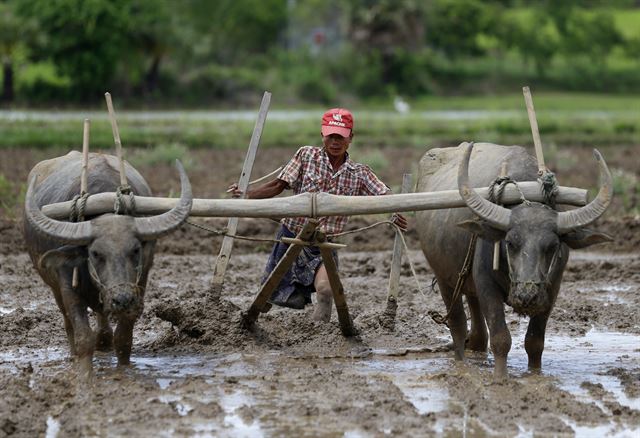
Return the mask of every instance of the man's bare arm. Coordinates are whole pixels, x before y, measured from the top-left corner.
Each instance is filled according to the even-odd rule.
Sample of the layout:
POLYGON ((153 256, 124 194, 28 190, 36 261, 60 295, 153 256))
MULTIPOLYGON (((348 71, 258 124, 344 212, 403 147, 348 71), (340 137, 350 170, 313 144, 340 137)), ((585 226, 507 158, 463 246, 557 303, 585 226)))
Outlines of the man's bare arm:
MULTIPOLYGON (((245 198, 250 199, 258 199, 271 198, 280 194, 288 186, 286 181, 279 179, 276 179, 247 190, 245 198)), ((239 191, 237 184, 233 183, 229 188, 228 192, 230 192, 234 198, 238 198, 242 197, 243 193, 240 189, 239 191)))

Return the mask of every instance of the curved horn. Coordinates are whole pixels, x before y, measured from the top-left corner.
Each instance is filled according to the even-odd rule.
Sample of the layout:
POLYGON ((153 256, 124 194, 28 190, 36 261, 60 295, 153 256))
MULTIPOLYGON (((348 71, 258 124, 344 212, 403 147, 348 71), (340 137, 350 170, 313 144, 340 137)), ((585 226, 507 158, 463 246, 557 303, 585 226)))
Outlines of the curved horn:
POLYGON ((176 166, 180 174, 181 186, 181 198, 175 207, 169 211, 157 216, 141 218, 135 218, 136 234, 143 240, 153 240, 168 234, 182 224, 188 218, 192 204, 192 192, 190 183, 187 175, 180 161, 176 159, 176 166))
POLYGON ((466 145, 464 155, 459 165, 458 172, 458 189, 462 198, 470 209, 481 218, 496 228, 503 230, 507 230, 510 222, 511 211, 487 200, 477 194, 470 185, 468 172, 469 162, 474 143, 472 142, 466 145))
POLYGON ((562 235, 580 227, 588 225, 599 218, 606 210, 611 202, 613 193, 612 176, 604 159, 598 150, 594 149, 594 155, 599 167, 601 185, 597 197, 587 205, 583 207, 569 211, 558 213, 557 223, 558 229, 558 233, 562 235))
POLYGON ((38 233, 61 243, 76 245, 87 245, 92 239, 91 222, 81 222, 77 223, 58 221, 50 218, 43 214, 37 204, 34 195, 34 188, 37 175, 33 175, 30 180, 25 199, 25 218, 34 229, 38 233))

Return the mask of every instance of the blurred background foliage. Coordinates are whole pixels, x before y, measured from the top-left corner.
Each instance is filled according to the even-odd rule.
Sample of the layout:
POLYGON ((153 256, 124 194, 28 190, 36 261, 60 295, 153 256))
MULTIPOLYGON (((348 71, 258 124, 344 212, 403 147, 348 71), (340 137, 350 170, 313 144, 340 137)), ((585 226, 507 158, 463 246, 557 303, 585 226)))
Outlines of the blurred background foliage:
POLYGON ((84 105, 99 102, 104 90, 117 90, 118 100, 143 108, 180 107, 232 107, 254 105, 265 88, 277 94, 279 102, 298 105, 360 102, 404 96, 409 99, 431 96, 512 92, 527 83, 539 91, 577 91, 621 93, 640 93, 640 2, 636 0, 542 0, 538 1, 516 0, 216 0, 0 0, 0 57, 2 64, 0 98, 4 106, 84 105))

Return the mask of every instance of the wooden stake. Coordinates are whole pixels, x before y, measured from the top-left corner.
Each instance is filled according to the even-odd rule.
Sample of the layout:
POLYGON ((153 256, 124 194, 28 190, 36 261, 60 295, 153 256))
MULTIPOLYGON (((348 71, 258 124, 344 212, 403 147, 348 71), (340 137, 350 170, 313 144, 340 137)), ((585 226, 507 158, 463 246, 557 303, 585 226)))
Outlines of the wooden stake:
POLYGON ((109 92, 105 92, 105 97, 107 105, 112 128, 112 129, 116 151, 120 166, 120 182, 121 186, 127 186, 127 180, 125 172, 124 160, 119 132, 118 128, 114 109, 111 96, 109 92))
POLYGON ((527 110, 532 133, 536 156, 538 164, 539 174, 542 175, 546 170, 540 136, 534 107, 529 87, 523 87, 523 93, 527 110))
MULTIPOLYGON (((260 141, 270 103, 271 93, 265 91, 261 104, 258 116, 252 135, 240 178, 238 183, 238 187, 243 193, 247 190, 256 154, 260 141)), ((211 295, 214 301, 219 300, 224 282, 224 278, 232 250, 234 239, 228 236, 224 236, 221 248, 214 267, 214 271, 211 289, 211 295)), ((236 233, 239 219, 236 216, 229 219, 227 227, 227 233, 233 235, 236 233)))
MULTIPOLYGON (((335 263, 331 249, 322 246, 320 249, 324 265, 327 272, 339 321, 340 327, 343 335, 348 337, 355 336, 357 332, 352 322, 344 293, 344 289, 339 277, 337 267, 335 263)), ((325 234, 319 231, 316 233, 318 241, 322 242, 326 241, 325 234)))
MULTIPOLYGON (((267 302, 289 268, 304 247, 294 244, 289 246, 284 255, 269 276, 261 288, 247 312, 243 316, 243 324, 245 328, 252 328, 260 313, 268 304, 267 302)), ((298 239, 306 241, 310 240, 318 225, 318 220, 309 220, 297 236, 298 239)))
MULTIPOLYGON (((387 303, 387 308, 392 307, 397 307, 398 289, 401 266, 403 251, 402 238, 396 233, 393 248, 393 253, 389 281, 387 303)), ((401 189, 401 193, 409 193, 411 189, 412 175, 410 174, 404 174, 401 189)), ((393 318, 395 318, 395 308, 393 314, 393 318)))
MULTIPOLYGON (((85 118, 83 126, 83 157, 81 175, 81 181, 80 196, 84 195, 88 189, 87 175, 88 167, 89 144, 90 124, 90 120, 85 118)), ((75 288, 78 286, 78 269, 76 266, 73 271, 72 283, 72 287, 75 288)), ((79 219, 80 220, 84 219, 81 216, 79 219)))
MULTIPOLYGON (((499 240, 494 243, 493 262, 493 270, 497 271, 499 269, 500 247, 500 240, 499 240)), ((503 177, 507 176, 507 164, 508 163, 504 162, 502 164, 500 176, 503 177)))

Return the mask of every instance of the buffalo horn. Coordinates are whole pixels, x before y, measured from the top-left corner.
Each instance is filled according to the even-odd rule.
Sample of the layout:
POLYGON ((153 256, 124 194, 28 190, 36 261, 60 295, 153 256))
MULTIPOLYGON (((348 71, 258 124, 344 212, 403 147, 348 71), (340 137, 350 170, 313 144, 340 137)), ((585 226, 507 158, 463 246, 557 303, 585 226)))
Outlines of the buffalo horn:
POLYGON ((468 171, 470 158, 474 143, 467 144, 464 151, 464 155, 459 165, 458 172, 458 188, 460 195, 470 209, 481 218, 496 228, 506 231, 509 225, 511 212, 509 209, 502 207, 487 200, 478 195, 473 189, 470 184, 468 171))
POLYGON ((187 175, 180 161, 176 159, 176 166, 180 174, 181 186, 181 198, 174 208, 162 214, 156 216, 140 218, 136 218, 135 221, 137 235, 143 240, 153 240, 168 234, 183 223, 189 215, 193 201, 191 186, 187 175))
POLYGON ((85 245, 92 241, 91 222, 78 222, 78 223, 58 221, 50 218, 43 214, 37 204, 34 195, 34 191, 37 175, 33 175, 29 182, 29 184, 25 199, 25 215, 26 219, 37 232, 61 243, 75 245, 85 245))
POLYGON ((564 212, 560 212, 557 219, 558 233, 563 234, 567 233, 577 228, 588 225, 598 219, 606 210, 611 203, 613 191, 612 176, 604 159, 598 150, 594 148, 594 155, 599 167, 601 185, 598 193, 595 199, 585 206, 580 208, 564 212))

